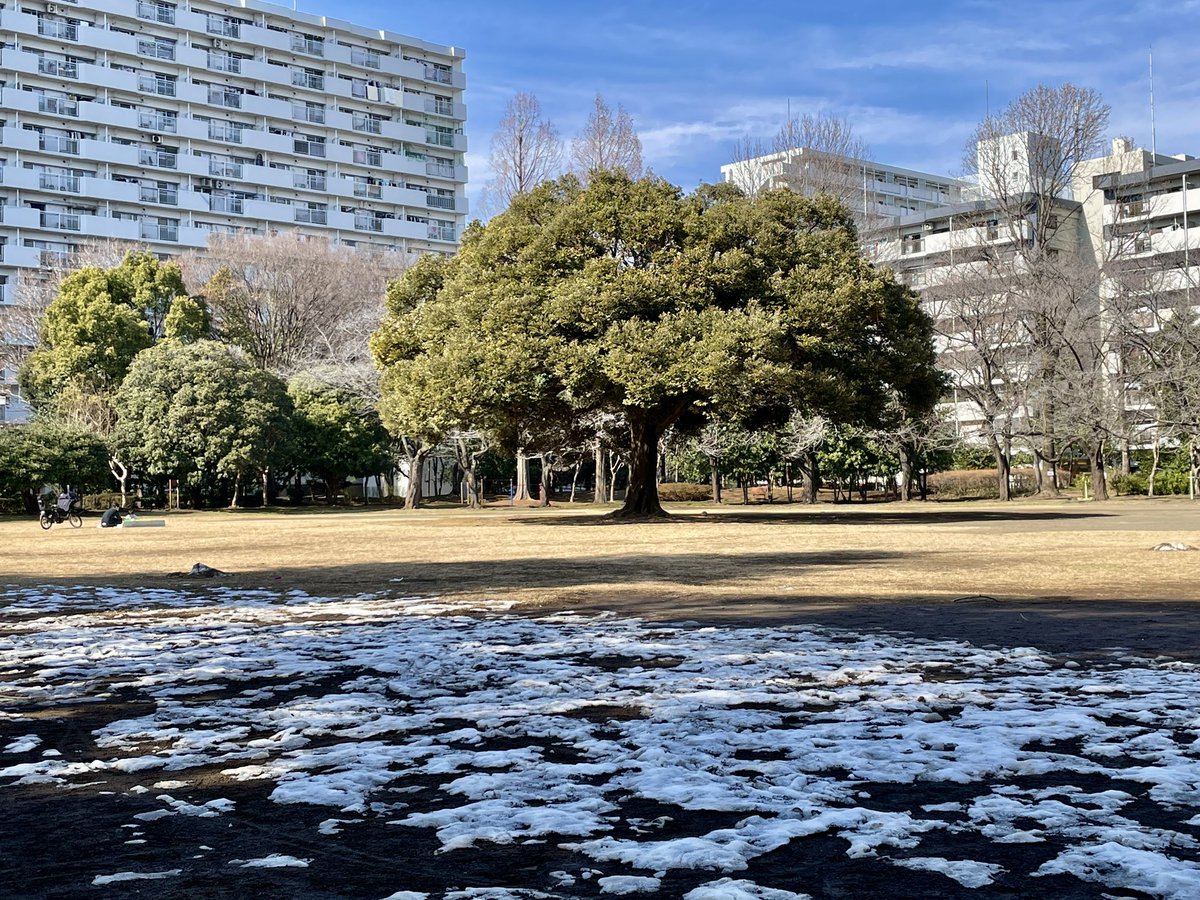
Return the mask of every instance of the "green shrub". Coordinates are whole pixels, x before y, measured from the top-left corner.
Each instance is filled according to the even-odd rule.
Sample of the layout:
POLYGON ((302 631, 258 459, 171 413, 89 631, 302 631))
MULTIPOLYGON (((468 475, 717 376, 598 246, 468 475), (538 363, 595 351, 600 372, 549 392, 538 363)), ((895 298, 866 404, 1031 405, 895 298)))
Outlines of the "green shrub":
POLYGON ((658 493, 661 501, 669 502, 710 501, 712 497, 712 490, 710 485, 685 482, 663 483, 658 485, 658 493))
MULTIPOLYGON (((930 494, 939 499, 998 499, 997 474, 995 469, 969 469, 930 474, 927 481, 930 494)), ((1032 469, 1012 469, 1011 491, 1014 496, 1028 495, 1034 492, 1036 484, 1032 469)))
POLYGON ((1148 493, 1148 477, 1141 473, 1132 473, 1128 475, 1113 475, 1109 480, 1110 485, 1117 495, 1144 495, 1148 493))

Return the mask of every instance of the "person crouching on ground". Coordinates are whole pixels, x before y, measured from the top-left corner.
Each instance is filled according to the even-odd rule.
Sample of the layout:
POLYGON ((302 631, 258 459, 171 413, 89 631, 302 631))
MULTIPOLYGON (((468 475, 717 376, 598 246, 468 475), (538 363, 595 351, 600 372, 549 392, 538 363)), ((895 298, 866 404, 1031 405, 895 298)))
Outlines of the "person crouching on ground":
POLYGON ((114 503, 103 513, 100 524, 100 528, 109 528, 118 526, 123 521, 118 504, 114 503))

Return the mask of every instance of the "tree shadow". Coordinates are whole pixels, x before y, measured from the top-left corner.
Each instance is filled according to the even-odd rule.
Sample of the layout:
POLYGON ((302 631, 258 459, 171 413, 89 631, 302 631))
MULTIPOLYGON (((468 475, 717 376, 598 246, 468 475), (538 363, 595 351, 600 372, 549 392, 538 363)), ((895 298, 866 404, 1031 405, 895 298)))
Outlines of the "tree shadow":
POLYGON ((961 524, 1005 522, 1047 522, 1113 518, 1115 513, 1086 510, 1023 510, 1018 508, 999 510, 992 509, 984 510, 964 508, 948 509, 884 509, 877 505, 864 504, 860 507, 805 507, 800 509, 772 510, 768 508, 734 512, 718 507, 700 510, 673 511, 664 517, 629 520, 594 514, 567 514, 534 518, 512 517, 512 523, 522 525, 601 526, 626 527, 638 525, 747 524, 812 525, 961 524))

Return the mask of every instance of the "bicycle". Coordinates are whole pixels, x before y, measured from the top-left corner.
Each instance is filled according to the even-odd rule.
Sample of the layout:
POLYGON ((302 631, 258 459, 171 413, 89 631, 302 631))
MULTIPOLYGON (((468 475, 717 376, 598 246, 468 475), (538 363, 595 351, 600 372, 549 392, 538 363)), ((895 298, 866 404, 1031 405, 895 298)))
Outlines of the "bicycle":
POLYGON ((48 530, 55 524, 69 523, 72 528, 82 528, 82 518, 80 514, 81 502, 78 498, 71 498, 65 508, 59 504, 44 503, 39 518, 39 524, 43 530, 48 530))

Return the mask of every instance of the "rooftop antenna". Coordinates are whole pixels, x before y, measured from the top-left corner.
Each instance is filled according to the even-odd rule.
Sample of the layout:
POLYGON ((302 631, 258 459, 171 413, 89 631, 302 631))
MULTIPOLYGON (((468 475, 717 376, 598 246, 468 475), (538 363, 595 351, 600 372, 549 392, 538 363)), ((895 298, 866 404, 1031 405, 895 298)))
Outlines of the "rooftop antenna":
POLYGON ((1154 166, 1157 154, 1156 145, 1156 128, 1154 94, 1153 55, 1152 44, 1149 51, 1150 105, 1151 130, 1152 142, 1152 155, 1151 166, 1154 166))

